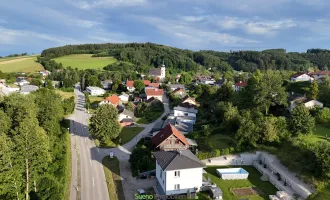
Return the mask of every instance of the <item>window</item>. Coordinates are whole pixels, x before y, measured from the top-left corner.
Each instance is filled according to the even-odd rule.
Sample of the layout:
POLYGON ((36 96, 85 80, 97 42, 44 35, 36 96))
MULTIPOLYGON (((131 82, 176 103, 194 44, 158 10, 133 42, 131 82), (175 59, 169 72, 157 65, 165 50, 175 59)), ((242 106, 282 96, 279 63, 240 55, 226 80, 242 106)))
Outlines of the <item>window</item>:
POLYGON ((162 178, 162 170, 160 170, 160 178, 162 178))
POLYGON ((180 184, 175 184, 174 187, 175 190, 180 190, 180 184))
POLYGON ((184 113, 184 116, 188 116, 188 113, 184 113))
POLYGON ((175 171, 174 174, 175 177, 180 177, 180 171, 175 171))
POLYGON ((180 142, 181 141, 177 140, 176 139, 175 144, 179 144, 180 142))

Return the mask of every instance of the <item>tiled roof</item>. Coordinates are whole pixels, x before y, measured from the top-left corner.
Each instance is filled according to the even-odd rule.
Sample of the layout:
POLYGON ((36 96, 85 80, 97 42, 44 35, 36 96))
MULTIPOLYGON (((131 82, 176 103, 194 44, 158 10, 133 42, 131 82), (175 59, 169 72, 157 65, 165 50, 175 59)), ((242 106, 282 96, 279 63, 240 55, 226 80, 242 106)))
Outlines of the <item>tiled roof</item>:
POLYGON ((156 146, 157 147, 165 140, 170 136, 173 135, 177 138, 183 143, 186 145, 188 145, 188 143, 184 135, 178 131, 175 127, 169 124, 166 126, 152 138, 152 144, 156 146))
POLYGON ((245 87, 247 84, 247 82, 241 81, 236 83, 235 82, 235 86, 240 87, 245 87))
POLYGON ((297 72, 299 73, 295 73, 294 76, 293 74, 291 78, 296 78, 307 73, 302 72, 297 72))
POLYGON ((154 152, 154 155, 157 161, 160 166, 164 171, 177 170, 182 169, 201 168, 205 167, 205 164, 201 161, 189 150, 185 150, 181 151, 162 151, 154 152))
POLYGON ((163 89, 146 89, 145 93, 146 93, 147 96, 162 96, 163 94, 163 89))
POLYGON ((119 103, 120 99, 117 95, 112 95, 108 97, 103 100, 111 102, 113 105, 117 105, 119 103))
POLYGON ((143 80, 145 86, 149 86, 151 84, 149 80, 143 80))
POLYGON ((134 81, 131 80, 129 81, 126 82, 126 87, 134 87, 134 81))
POLYGON ((149 70, 149 74, 152 76, 161 76, 161 69, 159 68, 154 68, 149 70))
POLYGON ((151 83, 147 86, 152 87, 159 88, 160 84, 161 83, 151 83))
POLYGON ((174 90, 173 93, 182 92, 184 92, 184 90, 180 88, 178 88, 174 90))
POLYGON ((308 73, 311 75, 330 75, 330 70, 326 71, 322 71, 312 72, 308 73))

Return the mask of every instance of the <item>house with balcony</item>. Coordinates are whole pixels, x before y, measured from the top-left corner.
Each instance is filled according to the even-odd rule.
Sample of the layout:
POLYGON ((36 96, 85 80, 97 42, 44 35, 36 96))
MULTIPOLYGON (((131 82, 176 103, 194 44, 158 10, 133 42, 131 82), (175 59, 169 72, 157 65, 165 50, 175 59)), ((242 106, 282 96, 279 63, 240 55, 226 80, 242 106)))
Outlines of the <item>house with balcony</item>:
POLYGON ((191 199, 196 197, 196 193, 199 192, 203 182, 203 169, 206 165, 198 159, 190 150, 183 150, 181 151, 162 151, 154 152, 154 156, 156 160, 156 171, 157 185, 154 189, 158 195, 189 195, 191 199))

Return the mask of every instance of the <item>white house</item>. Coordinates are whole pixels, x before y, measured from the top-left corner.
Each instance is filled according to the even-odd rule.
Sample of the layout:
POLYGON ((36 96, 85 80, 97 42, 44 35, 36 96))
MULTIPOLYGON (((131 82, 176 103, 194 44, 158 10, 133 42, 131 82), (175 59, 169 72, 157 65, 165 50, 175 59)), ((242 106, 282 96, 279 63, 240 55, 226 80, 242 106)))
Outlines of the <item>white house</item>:
POLYGON ((290 111, 294 111, 292 110, 299 104, 303 104, 306 108, 311 109, 315 107, 321 107, 321 108, 323 107, 323 103, 320 102, 316 100, 304 97, 298 97, 290 101, 290 111))
POLYGON ((154 152, 154 156, 156 160, 156 174, 157 182, 156 193, 160 195, 172 195, 187 194, 188 192, 191 194, 196 194, 200 189, 202 185, 204 163, 199 160, 190 150, 183 150, 181 151, 162 151, 154 152))
POLYGON ((309 74, 301 72, 299 72, 295 74, 291 77, 291 82, 294 82, 307 81, 311 82, 315 79, 309 75, 309 74))
POLYGON ((119 96, 121 102, 126 103, 129 101, 129 95, 127 94, 123 94, 119 96))
POLYGON ((174 112, 174 117, 187 116, 196 118, 196 114, 198 113, 198 110, 192 107, 189 108, 185 107, 177 106, 173 108, 174 112))
POLYGON ((330 76, 330 70, 326 71, 323 71, 311 72, 308 74, 317 80, 322 78, 326 76, 330 76))
POLYGON ((135 91, 134 82, 135 81, 127 81, 126 84, 127 90, 130 92, 134 92, 135 91))
POLYGON ((238 82, 233 85, 233 87, 235 92, 238 92, 239 91, 247 85, 247 82, 241 81, 238 82))
POLYGON ((86 91, 92 96, 99 96, 103 95, 106 91, 103 89, 98 87, 90 86, 88 87, 86 87, 86 91))
POLYGON ((22 94, 30 94, 30 93, 35 91, 39 89, 39 87, 34 85, 23 85, 25 86, 21 86, 21 88, 19 92, 22 94))
POLYGON ((145 91, 147 98, 147 100, 153 97, 156 99, 160 100, 162 103, 163 99, 163 89, 151 88, 146 88, 145 91))
POLYGON ((161 82, 165 80, 166 70, 164 62, 160 68, 154 68, 149 70, 149 75, 153 77, 155 77, 153 78, 157 81, 160 81, 161 82))

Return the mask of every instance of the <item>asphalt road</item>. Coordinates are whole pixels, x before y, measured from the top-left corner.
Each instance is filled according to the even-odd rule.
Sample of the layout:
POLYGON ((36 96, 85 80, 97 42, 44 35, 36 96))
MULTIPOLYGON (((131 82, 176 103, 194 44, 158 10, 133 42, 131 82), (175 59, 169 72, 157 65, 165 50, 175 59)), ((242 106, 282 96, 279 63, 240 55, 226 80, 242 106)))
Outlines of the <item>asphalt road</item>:
POLYGON ((75 89, 75 93, 77 102, 74 114, 70 117, 71 121, 71 127, 70 131, 71 135, 72 155, 72 175, 70 196, 70 200, 75 200, 79 199, 84 200, 109 200, 108 190, 107 189, 105 176, 102 163, 102 159, 104 156, 104 152, 101 153, 99 149, 96 147, 94 142, 88 132, 88 115, 85 111, 85 99, 84 94, 77 89, 75 89))

